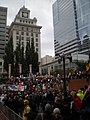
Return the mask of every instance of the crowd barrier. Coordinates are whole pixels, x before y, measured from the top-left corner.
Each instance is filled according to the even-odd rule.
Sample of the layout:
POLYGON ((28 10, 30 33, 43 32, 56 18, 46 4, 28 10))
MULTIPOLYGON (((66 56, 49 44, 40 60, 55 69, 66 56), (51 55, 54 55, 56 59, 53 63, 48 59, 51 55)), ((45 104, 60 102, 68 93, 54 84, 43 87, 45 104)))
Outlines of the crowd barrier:
POLYGON ((8 107, 7 106, 2 104, 1 102, 0 105, 0 117, 3 117, 3 119, 0 119, 1 120, 23 120, 22 117, 21 117, 8 107))

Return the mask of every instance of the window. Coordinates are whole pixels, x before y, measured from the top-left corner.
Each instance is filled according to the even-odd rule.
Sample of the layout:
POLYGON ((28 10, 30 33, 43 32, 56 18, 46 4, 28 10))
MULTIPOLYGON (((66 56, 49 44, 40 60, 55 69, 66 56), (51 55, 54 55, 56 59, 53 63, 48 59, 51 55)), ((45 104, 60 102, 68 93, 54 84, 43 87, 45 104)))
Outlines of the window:
POLYGON ((31 33, 31 36, 33 36, 33 33, 31 33))
POLYGON ((38 39, 36 39, 36 42, 38 42, 38 39))
POLYGON ((22 46, 24 46, 24 42, 22 42, 22 46))
POLYGON ((16 46, 18 46, 18 43, 16 43, 16 46))
POLYGON ((31 41, 34 41, 34 38, 31 38, 31 41))
POLYGON ((26 30, 28 31, 29 30, 27 26, 26 30))
POLYGON ((22 32, 22 35, 24 35, 24 32, 22 32))
POLYGON ((27 31, 26 35, 29 36, 29 33, 27 31))
POLYGON ((2 62, 0 62, 0 67, 2 64, 2 62))
POLYGON ((29 43, 30 38, 28 37, 26 37, 26 41, 28 41, 29 43))
POLYGON ((18 36, 19 32, 19 31, 17 31, 16 33, 18 36))
POLYGON ((36 48, 36 52, 38 52, 38 48, 36 48))
POLYGON ((22 40, 24 40, 24 37, 22 37, 22 40))
POLYGON ((24 27, 22 27, 22 30, 24 30, 24 27))
POLYGON ((19 38, 19 36, 16 36, 17 41, 19 38))
POLYGON ((36 37, 38 37, 38 34, 36 34, 36 37))
POLYGON ((38 43, 36 43, 37 48, 38 47, 38 43))

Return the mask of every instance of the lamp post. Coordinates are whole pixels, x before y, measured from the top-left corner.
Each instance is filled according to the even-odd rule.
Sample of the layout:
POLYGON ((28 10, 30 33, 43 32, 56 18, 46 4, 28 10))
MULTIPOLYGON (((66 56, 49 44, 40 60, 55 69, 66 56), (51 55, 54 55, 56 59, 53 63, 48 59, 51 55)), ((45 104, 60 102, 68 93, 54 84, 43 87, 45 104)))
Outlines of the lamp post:
POLYGON ((66 79, 65 68, 65 60, 66 58, 70 60, 71 63, 72 61, 72 56, 70 55, 66 55, 65 57, 64 53, 61 57, 60 54, 56 53, 55 55, 57 56, 58 54, 59 58, 58 60, 59 64, 62 59, 63 63, 63 83, 64 95, 64 100, 66 98, 67 94, 66 79))
POLYGON ((63 82, 64 93, 64 97, 65 99, 67 94, 66 85, 66 81, 65 68, 65 56, 63 54, 62 58, 63 62, 63 73, 64 77, 63 82))

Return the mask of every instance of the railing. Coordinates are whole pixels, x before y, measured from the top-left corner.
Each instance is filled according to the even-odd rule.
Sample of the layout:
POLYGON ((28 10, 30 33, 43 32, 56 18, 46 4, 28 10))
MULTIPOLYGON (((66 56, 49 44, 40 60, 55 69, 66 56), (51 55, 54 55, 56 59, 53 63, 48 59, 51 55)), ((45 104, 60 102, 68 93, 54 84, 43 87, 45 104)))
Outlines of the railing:
POLYGON ((0 120, 9 120, 4 114, 0 109, 0 120))
POLYGON ((22 117, 21 117, 8 107, 4 105, 3 106, 1 102, 0 105, 0 118, 3 114, 3 119, 0 119, 1 120, 23 120, 22 117))

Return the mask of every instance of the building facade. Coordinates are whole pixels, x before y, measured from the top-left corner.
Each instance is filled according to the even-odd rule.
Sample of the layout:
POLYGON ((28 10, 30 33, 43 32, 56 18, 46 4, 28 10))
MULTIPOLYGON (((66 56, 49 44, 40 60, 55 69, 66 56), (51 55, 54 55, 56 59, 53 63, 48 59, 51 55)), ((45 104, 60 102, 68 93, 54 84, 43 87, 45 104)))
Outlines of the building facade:
POLYGON ((90 16, 90 0, 60 0, 56 0, 56 1, 53 5, 53 17, 54 33, 54 41, 55 53, 63 54, 61 53, 67 54, 71 53, 72 54, 79 53, 88 54, 90 41, 89 39, 90 33, 90 24, 89 20, 90 16))
POLYGON ((0 6, 0 73, 3 73, 4 72, 3 65, 4 63, 3 58, 5 51, 6 37, 6 31, 7 17, 7 8, 5 7, 0 6))
POLYGON ((5 50, 6 38, 6 31, 7 17, 7 8, 5 7, 0 7, 0 58, 3 58, 5 50))
POLYGON ((70 53, 74 53, 78 51, 78 35, 76 26, 75 17, 74 7, 73 0, 57 0, 53 5, 53 17, 54 33, 54 41, 55 53, 57 53, 62 54, 62 53, 66 54, 70 53))
POLYGON ((90 0, 74 0, 74 3, 76 7, 75 8, 77 19, 78 26, 78 30, 80 41, 80 53, 87 54, 88 54, 88 53, 90 49, 90 0))
POLYGON ((40 30, 42 27, 37 25, 37 19, 34 17, 32 20, 30 17, 30 10, 29 10, 23 6, 19 11, 17 15, 16 15, 14 20, 11 25, 9 31, 9 39, 12 35, 13 41, 14 50, 15 50, 19 42, 19 40, 21 41, 21 45, 25 46, 24 47, 24 51, 26 48, 27 42, 31 41, 30 42, 30 44, 32 40, 34 41, 35 51, 37 51, 37 52, 39 56, 39 63, 41 60, 41 43, 40 30))

